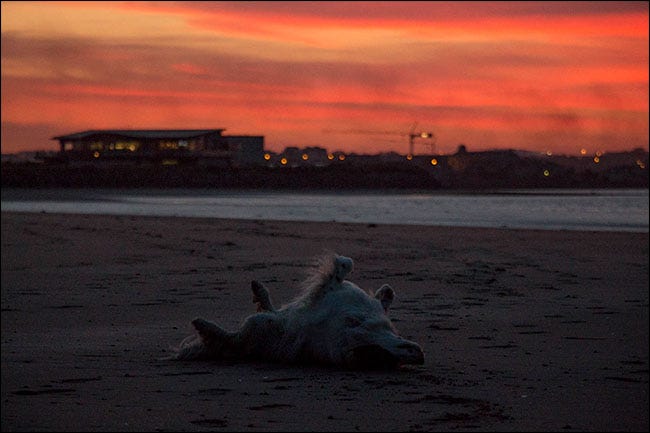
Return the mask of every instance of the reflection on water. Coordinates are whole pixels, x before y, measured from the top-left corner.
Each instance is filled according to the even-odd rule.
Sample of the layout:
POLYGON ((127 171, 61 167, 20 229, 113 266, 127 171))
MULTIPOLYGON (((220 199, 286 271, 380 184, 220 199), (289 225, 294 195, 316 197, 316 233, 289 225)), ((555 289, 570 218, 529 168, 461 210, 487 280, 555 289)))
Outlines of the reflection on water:
POLYGON ((648 190, 561 190, 505 191, 477 194, 442 193, 420 194, 348 193, 234 192, 194 190, 39 190, 7 189, 2 191, 2 211, 8 211, 167 216, 306 221, 331 221, 361 223, 435 225, 446 226, 625 231, 648 232, 648 190))

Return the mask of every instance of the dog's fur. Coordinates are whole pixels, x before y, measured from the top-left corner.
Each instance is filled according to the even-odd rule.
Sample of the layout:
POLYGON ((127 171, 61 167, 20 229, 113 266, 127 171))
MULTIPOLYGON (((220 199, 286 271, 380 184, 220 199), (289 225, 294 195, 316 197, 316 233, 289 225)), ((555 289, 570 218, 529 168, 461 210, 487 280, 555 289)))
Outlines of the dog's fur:
POLYGON ((304 284, 302 294, 281 309, 274 308, 268 289, 256 280, 252 282, 253 299, 258 304, 258 312, 246 318, 240 329, 234 332, 229 332, 211 322, 198 318, 192 321, 198 334, 185 339, 175 353, 174 359, 207 359, 237 361, 242 360, 257 360, 293 363, 319 363, 353 368, 376 367, 394 367, 405 364, 420 364, 424 362, 424 354, 418 344, 399 337, 386 314, 394 297, 394 290, 388 285, 384 285, 373 294, 369 294, 345 278, 353 267, 352 259, 334 254, 321 257, 304 284))

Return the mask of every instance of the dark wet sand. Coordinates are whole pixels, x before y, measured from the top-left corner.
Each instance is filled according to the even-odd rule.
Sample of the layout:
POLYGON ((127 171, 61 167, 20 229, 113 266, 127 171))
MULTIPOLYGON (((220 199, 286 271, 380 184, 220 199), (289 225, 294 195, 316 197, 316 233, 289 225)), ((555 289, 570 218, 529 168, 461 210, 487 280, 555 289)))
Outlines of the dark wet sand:
POLYGON ((448 228, 317 223, 298 223, 168 218, 2 213, 2 431, 323 431, 648 431, 648 234, 448 228), (391 312, 394 324, 404 336, 421 344, 427 356, 425 364, 390 372, 357 372, 323 368, 256 363, 229 365, 213 363, 160 361, 170 347, 192 332, 190 321, 199 315, 233 330, 253 309, 249 280, 258 278, 270 288, 277 304, 291 299, 309 261, 326 248, 355 259, 355 270, 348 278, 366 289, 390 283, 398 293, 391 312))

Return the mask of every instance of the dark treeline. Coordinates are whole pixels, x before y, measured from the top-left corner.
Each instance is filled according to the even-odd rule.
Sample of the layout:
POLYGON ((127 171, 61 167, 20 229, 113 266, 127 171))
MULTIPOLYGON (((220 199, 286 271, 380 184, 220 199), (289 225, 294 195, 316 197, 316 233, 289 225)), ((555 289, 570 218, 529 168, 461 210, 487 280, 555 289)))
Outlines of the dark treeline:
POLYGON ((373 169, 366 167, 362 170, 349 166, 277 168, 258 167, 252 168, 219 168, 197 165, 184 165, 164 166, 151 164, 102 166, 98 165, 73 166, 45 164, 2 164, 2 187, 90 187, 117 188, 145 187, 156 188, 207 188, 260 189, 385 189, 396 188, 423 189, 437 188, 441 185, 424 170, 411 170, 377 167, 373 169))
POLYGON ((523 159, 499 164, 472 164, 465 167, 447 168, 434 168, 401 163, 363 164, 348 163, 319 167, 292 167, 272 168, 266 167, 238 168, 211 167, 198 164, 183 164, 167 166, 156 164, 88 164, 36 163, 3 163, 1 173, 2 187, 44 188, 48 187, 155 188, 219 188, 242 189, 328 189, 332 190, 373 189, 429 190, 442 189, 545 188, 648 188, 648 170, 632 166, 615 166, 605 170, 582 170, 523 159))

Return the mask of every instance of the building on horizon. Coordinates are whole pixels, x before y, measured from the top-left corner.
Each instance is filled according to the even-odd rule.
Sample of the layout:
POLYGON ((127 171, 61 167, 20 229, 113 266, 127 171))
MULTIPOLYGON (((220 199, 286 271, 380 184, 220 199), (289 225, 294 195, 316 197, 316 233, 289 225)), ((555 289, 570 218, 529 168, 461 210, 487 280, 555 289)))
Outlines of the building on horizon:
POLYGON ((227 136, 222 134, 225 129, 149 130, 124 130, 109 129, 105 130, 90 130, 52 137, 60 143, 59 156, 67 161, 125 161, 142 162, 147 161, 164 163, 195 162, 211 165, 240 166, 260 165, 264 163, 264 136, 242 135, 227 136))

